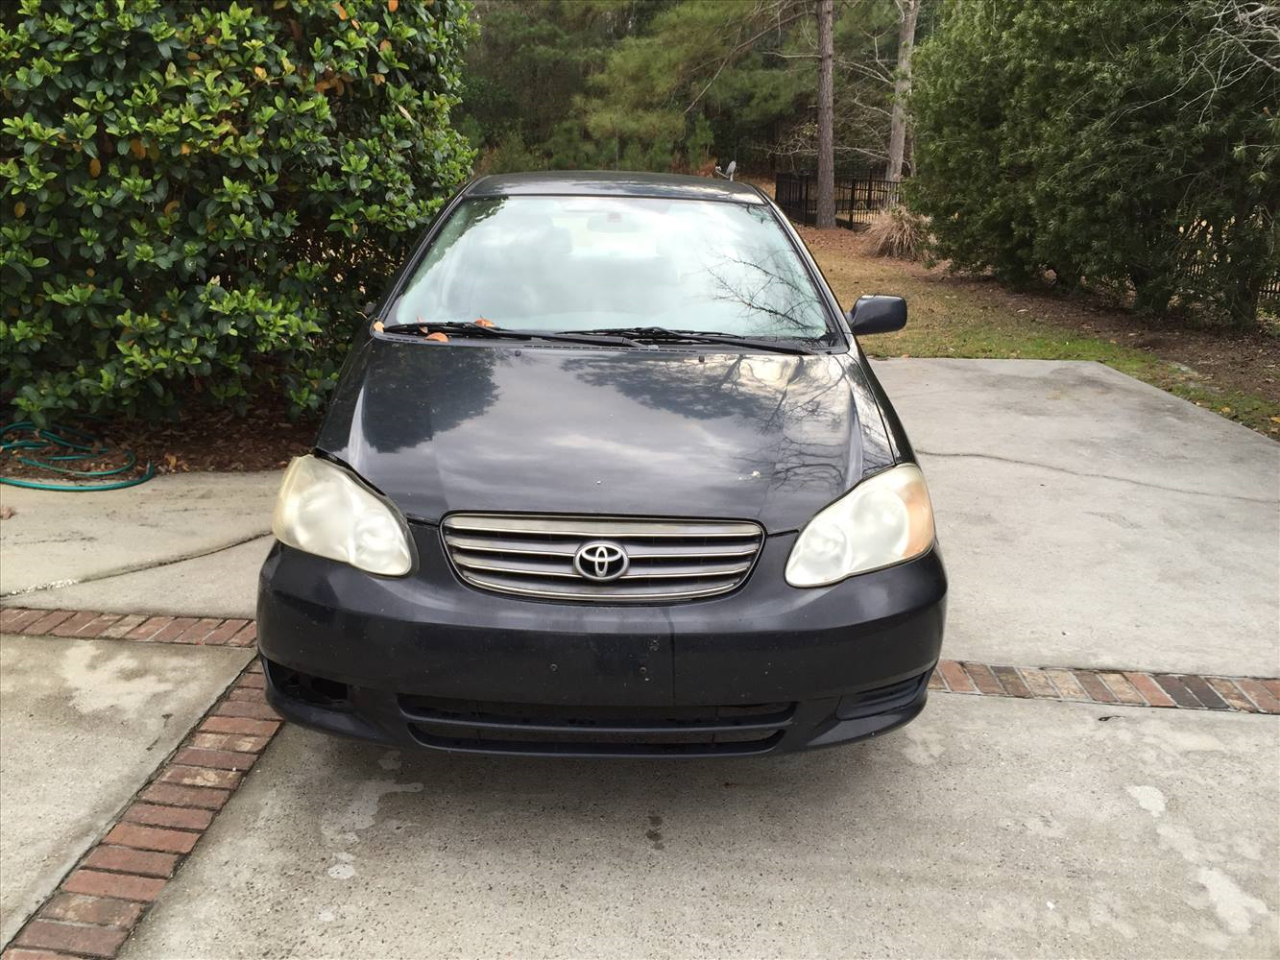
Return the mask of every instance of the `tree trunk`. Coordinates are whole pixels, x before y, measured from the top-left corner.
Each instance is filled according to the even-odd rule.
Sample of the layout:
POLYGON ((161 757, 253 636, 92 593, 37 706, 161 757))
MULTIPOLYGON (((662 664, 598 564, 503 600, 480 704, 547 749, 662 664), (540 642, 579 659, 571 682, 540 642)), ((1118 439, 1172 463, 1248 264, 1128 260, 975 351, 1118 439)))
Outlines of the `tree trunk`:
POLYGON ((833 34, 834 0, 818 0, 817 7, 819 51, 818 110, 818 147, 816 228, 829 229, 836 227, 834 185, 834 143, 833 72, 834 50, 833 34))
POLYGON ((907 116, 906 103, 911 87, 911 63, 918 17, 923 0, 897 0, 900 12, 897 74, 894 87, 894 101, 892 106, 887 177, 890 181, 900 181, 903 172, 907 141, 907 116))

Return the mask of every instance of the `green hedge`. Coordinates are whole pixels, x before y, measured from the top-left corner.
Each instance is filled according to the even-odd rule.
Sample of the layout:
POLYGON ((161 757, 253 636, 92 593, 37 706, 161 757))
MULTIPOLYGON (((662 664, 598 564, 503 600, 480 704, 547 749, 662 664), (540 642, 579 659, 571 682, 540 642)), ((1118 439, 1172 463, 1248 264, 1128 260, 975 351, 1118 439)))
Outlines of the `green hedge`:
POLYGON ((1275 214, 1280 201, 1280 73, 1275 68, 1276 43, 1264 29, 1247 30, 1225 5, 1207 0, 1078 0, 1068 3, 1027 0, 968 0, 946 5, 940 27, 920 48, 914 67, 915 175, 908 185, 909 202, 932 217, 938 256, 958 267, 993 271, 1002 279, 1020 283, 1052 270, 1062 285, 1085 284, 1133 297, 1135 307, 1154 313, 1188 308, 1207 320, 1244 326, 1256 324, 1261 291, 1279 271, 1275 214))
POLYGON ((38 420, 55 413, 117 411, 134 414, 173 409, 192 397, 236 407, 260 389, 284 390, 295 411, 319 406, 364 303, 377 295, 415 236, 469 170, 473 152, 451 125, 463 46, 473 33, 467 0, 279 0, 205 5, 169 0, 25 0, 0 12, 0 214, 0 395, 38 420))

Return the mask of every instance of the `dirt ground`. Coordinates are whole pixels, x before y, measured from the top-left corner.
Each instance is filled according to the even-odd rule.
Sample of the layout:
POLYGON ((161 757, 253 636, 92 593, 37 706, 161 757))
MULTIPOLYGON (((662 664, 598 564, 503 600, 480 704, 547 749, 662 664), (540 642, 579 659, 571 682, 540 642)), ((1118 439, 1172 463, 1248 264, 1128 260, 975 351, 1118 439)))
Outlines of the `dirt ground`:
MULTIPOLYGON (((102 482, 114 482, 141 475, 149 462, 157 473, 204 471, 258 471, 284 467, 290 458, 309 451, 319 425, 318 417, 290 419, 282 401, 271 404, 257 403, 243 419, 229 411, 187 410, 178 421, 110 421, 106 422, 68 421, 67 425, 91 433, 108 447, 87 460, 64 464, 78 470, 108 470, 124 464, 123 451, 132 451, 138 464, 125 474, 104 478, 102 482)), ((68 481, 45 470, 18 462, 15 455, 0 457, 0 476, 61 483, 68 481)), ((21 455, 33 460, 69 452, 52 444, 44 449, 20 451, 21 455)), ((17 437, 8 435, 6 442, 17 437)))

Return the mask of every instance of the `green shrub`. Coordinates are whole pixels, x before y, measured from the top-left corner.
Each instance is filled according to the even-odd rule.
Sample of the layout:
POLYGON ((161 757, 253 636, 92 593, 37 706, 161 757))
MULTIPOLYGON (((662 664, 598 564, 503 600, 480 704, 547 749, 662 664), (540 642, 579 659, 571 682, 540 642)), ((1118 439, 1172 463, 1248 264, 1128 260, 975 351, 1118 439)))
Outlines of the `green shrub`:
POLYGON ((191 396, 239 407, 258 389, 284 390, 293 410, 315 409, 331 382, 363 303, 376 298, 414 237, 468 172, 473 154, 451 124, 463 45, 472 33, 467 0, 260 0, 199 5, 176 0, 25 0, 0 12, 0 214, 0 395, 38 420, 57 412, 172 410, 191 396))
POLYGON ((1176 299, 1213 319, 1244 326, 1255 322, 1260 290, 1277 268, 1275 213, 1280 200, 1280 76, 1274 32, 1244 30, 1225 5, 1211 0, 1081 0, 1048 4, 1033 0, 970 0, 950 4, 940 27, 920 49, 914 66, 915 174, 907 189, 913 207, 931 217, 938 255, 965 269, 991 270, 1003 280, 1024 281, 1051 271, 1067 287, 1082 282, 1130 297, 1140 310, 1164 313, 1176 299))

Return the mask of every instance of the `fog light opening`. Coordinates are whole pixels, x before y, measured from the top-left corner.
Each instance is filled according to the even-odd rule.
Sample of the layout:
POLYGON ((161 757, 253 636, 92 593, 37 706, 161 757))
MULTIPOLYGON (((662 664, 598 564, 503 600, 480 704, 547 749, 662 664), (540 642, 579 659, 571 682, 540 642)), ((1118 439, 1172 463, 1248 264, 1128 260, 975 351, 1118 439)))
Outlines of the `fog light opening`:
POLYGON ((268 671, 273 684, 279 692, 285 696, 311 705, 329 709, 342 709, 350 706, 350 692, 348 684, 308 674, 266 661, 268 671))

